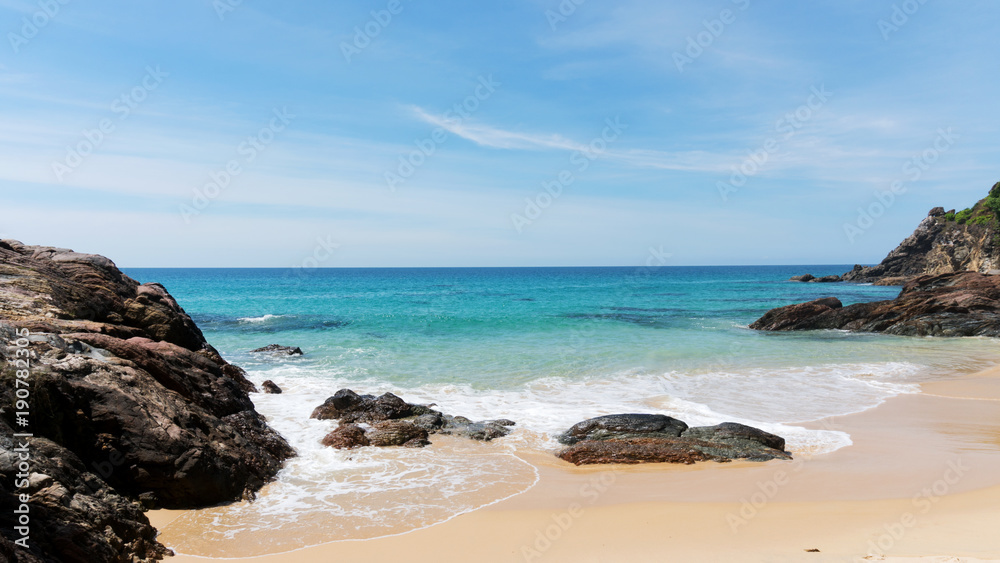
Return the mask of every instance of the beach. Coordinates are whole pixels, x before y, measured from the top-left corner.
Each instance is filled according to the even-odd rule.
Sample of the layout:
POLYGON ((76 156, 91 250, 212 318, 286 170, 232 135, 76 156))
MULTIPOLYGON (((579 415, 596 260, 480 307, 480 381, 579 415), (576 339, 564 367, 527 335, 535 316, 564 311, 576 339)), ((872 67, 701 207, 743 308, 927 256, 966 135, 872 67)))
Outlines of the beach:
MULTIPOLYGON (((924 383, 920 393, 895 396, 864 412, 807 423, 806 427, 847 432, 854 444, 827 454, 800 456, 790 462, 666 465, 575 467, 543 454, 526 454, 523 459, 538 469, 538 481, 525 492, 431 527, 365 541, 339 541, 246 560, 263 562, 362 561, 392 561, 404 556, 407 561, 770 561, 1000 561, 1000 541, 995 538, 1000 522, 1000 415, 1000 367, 982 372, 924 383)), ((176 523, 184 511, 152 511, 148 514, 168 547, 186 535, 200 532, 176 523)), ((172 561, 205 561, 196 554, 179 553, 172 561)), ((295 528, 275 532, 296 535, 295 528)))

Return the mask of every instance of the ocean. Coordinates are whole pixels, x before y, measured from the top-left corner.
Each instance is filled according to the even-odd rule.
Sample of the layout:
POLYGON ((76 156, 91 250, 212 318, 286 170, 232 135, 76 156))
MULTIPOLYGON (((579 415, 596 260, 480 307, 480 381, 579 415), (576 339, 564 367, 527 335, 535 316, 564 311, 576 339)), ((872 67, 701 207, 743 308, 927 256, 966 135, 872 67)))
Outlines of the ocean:
POLYGON ((552 437, 578 421, 598 415, 628 412, 653 412, 671 415, 695 426, 735 420, 784 436, 794 456, 822 455, 850 445, 851 437, 842 431, 805 429, 801 423, 867 410, 898 394, 918 392, 918 383, 984 369, 1000 362, 1000 354, 993 340, 912 338, 842 332, 760 333, 745 327, 771 308, 833 295, 846 304, 894 298, 900 289, 868 285, 788 282, 790 276, 808 272, 818 276, 846 272, 851 265, 823 266, 357 269, 124 269, 139 282, 159 281, 170 291, 226 359, 245 368, 255 383, 271 379, 285 391, 279 395, 254 394, 256 406, 300 453, 252 503, 242 502, 183 516, 204 531, 173 547, 183 553, 234 556, 286 551, 316 542, 379 537, 431 525, 522 492, 534 484, 537 472, 522 454, 559 449, 552 437), (444 412, 474 419, 508 418, 517 422, 515 433, 486 445, 432 435, 433 445, 422 450, 366 448, 342 452, 318 444, 337 423, 308 419, 311 410, 340 388, 375 394, 390 391, 412 403, 435 403, 444 412), (285 357, 249 352, 268 343, 302 347, 304 356, 285 357))

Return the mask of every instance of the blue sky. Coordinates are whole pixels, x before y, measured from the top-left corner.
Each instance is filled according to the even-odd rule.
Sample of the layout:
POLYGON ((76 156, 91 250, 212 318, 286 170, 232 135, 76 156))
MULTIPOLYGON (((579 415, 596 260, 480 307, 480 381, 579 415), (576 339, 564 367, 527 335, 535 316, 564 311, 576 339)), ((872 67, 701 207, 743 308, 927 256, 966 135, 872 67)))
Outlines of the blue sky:
POLYGON ((508 0, 496 2, 393 0, 338 2, 238 0, 118 3, 114 6, 69 0, 0 0, 0 165, 1 237, 107 255, 123 266, 427 266, 789 264, 878 262, 936 205, 960 209, 980 199, 1000 177, 998 71, 995 26, 1000 14, 997 2, 871 1, 761 2, 757 0, 684 1, 508 0))

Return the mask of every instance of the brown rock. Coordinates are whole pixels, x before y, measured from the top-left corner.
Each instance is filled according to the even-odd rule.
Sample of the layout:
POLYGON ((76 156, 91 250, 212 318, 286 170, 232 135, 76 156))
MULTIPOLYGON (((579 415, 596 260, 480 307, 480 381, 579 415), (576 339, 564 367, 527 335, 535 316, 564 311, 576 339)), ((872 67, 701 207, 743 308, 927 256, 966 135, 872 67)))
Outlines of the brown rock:
POLYGON ((832 310, 840 309, 843 305, 839 299, 833 297, 829 297, 801 304, 793 305, 771 310, 762 317, 750 325, 750 329, 773 331, 786 330, 805 319, 810 319, 832 310))
POLYGON ((397 446, 420 447, 430 444, 427 431, 410 422, 395 420, 374 423, 372 430, 366 434, 372 446, 397 446))
POLYGON ((364 429, 357 425, 353 424, 344 424, 339 427, 325 436, 321 443, 325 446, 333 447, 339 449, 347 449, 372 445, 371 444, 364 429))
POLYGON ((836 306, 840 302, 832 298, 774 309, 749 326, 753 329, 775 331, 828 329, 838 329, 865 332, 878 332, 908 336, 1000 336, 1000 276, 991 276, 973 272, 964 272, 933 276, 922 276, 906 284, 895 300, 856 304, 845 307, 836 306))
POLYGON ((262 387, 265 393, 272 394, 282 394, 282 389, 276 384, 270 380, 266 380, 262 383, 262 387))

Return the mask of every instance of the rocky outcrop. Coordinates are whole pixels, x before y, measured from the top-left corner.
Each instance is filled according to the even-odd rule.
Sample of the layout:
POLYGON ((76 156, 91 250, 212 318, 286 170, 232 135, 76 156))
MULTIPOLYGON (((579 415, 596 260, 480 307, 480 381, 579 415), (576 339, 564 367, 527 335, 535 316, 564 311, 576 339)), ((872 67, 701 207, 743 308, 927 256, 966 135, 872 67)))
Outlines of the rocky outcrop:
POLYGON ((819 277, 816 277, 811 274, 805 274, 798 276, 794 276, 788 280, 790 281, 820 283, 833 283, 842 281, 841 276, 835 275, 831 275, 819 277))
MULTIPOLYGON (((420 430, 423 434, 413 434, 407 442, 415 438, 426 441, 429 434, 456 435, 480 441, 488 441, 508 435, 515 422, 505 419, 474 422, 464 417, 444 414, 427 406, 407 403, 393 393, 386 393, 378 397, 371 395, 360 395, 349 389, 341 389, 313 410, 311 418, 323 420, 339 420, 342 426, 324 438, 324 444, 328 437, 331 442, 342 443, 339 432, 356 433, 351 429, 340 431, 344 426, 362 424, 372 425, 374 430, 365 432, 367 439, 374 445, 417 445, 404 443, 375 443, 385 441, 379 433, 387 430, 412 432, 410 426, 420 430), (384 425, 386 421, 404 421, 407 426, 384 425)), ((390 442, 399 441, 393 437, 390 442)))
POLYGON ((984 275, 973 271, 932 276, 923 276, 907 283, 895 300, 855 304, 845 307, 835 298, 827 298, 803 304, 793 305, 771 310, 749 327, 753 329, 769 331, 836 329, 910 336, 1000 336, 1000 276, 984 275))
POLYGON ((575 465, 616 463, 625 464, 650 463, 671 463, 690 464, 700 461, 728 462, 737 459, 764 461, 775 459, 791 459, 791 455, 784 451, 785 443, 783 438, 755 428, 735 423, 724 423, 716 426, 690 428, 683 422, 664 415, 642 414, 622 414, 597 417, 577 424, 558 437, 559 441, 570 446, 557 453, 558 457, 575 465))
POLYGON ((882 285, 902 285, 918 276, 971 271, 985 274, 1000 269, 1000 231, 995 213, 990 204, 991 198, 1000 199, 1000 183, 994 185, 988 197, 966 211, 957 214, 953 211, 945 212, 943 207, 935 207, 910 235, 878 265, 869 267, 858 265, 842 276, 844 281, 871 283, 882 285))
POLYGON ((303 351, 298 347, 292 347, 275 344, 271 344, 266 346, 252 350, 250 351, 253 353, 267 353, 277 355, 303 355, 303 351))
MULTIPOLYGON (((42 559, 127 561, 152 559, 163 553, 138 505, 189 508, 252 497, 255 491, 272 479, 292 450, 255 410, 247 394, 253 387, 241 369, 225 362, 168 292, 160 284, 141 284, 122 274, 108 258, 3 240, 0 249, 0 405, 13 405, 20 380, 27 382, 31 449, 51 463, 36 460, 36 471, 52 479, 38 481, 58 494, 50 497, 32 496, 34 542, 42 559), (15 359, 26 359, 30 368, 25 377, 18 379, 15 359)), ((5 450, 0 453, 0 472, 7 476, 16 472, 5 450)), ((6 426, 18 427, 14 411, 6 408, 0 416, 6 426)), ((9 505, 18 491, 7 488, 0 491, 0 504, 9 505)))

